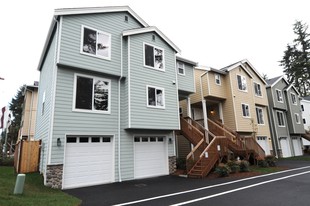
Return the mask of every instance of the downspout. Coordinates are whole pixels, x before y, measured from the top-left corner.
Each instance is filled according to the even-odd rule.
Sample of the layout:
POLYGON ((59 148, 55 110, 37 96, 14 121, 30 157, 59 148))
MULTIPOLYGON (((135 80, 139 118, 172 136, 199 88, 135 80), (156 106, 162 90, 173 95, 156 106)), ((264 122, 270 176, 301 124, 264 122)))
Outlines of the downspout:
POLYGON ((33 91, 32 91, 28 89, 25 90, 31 92, 31 96, 30 111, 29 119, 28 128, 28 140, 30 141, 31 138, 30 137, 31 121, 32 119, 32 114, 33 100, 33 91))
POLYGON ((118 176, 119 182, 122 182, 121 173, 121 139, 121 122, 120 118, 121 118, 120 112, 121 108, 121 103, 120 99, 121 95, 120 96, 121 88, 120 90, 122 75, 123 77, 123 38, 121 35, 121 62, 120 60, 121 66, 121 76, 119 77, 118 84, 118 176))

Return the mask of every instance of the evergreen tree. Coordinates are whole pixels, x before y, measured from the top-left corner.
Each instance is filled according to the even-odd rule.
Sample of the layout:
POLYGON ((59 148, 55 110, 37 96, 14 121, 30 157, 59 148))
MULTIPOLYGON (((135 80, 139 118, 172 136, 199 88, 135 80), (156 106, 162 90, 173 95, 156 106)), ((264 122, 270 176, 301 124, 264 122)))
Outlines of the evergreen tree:
POLYGON ((12 141, 15 142, 16 142, 18 135, 19 130, 21 125, 21 121, 24 97, 23 95, 24 91, 24 86, 21 86, 17 92, 17 93, 14 98, 12 98, 11 102, 9 105, 10 112, 11 110, 14 118, 11 123, 11 125, 9 129, 8 137, 8 141, 14 140, 12 141))
POLYGON ((284 55, 279 65, 284 67, 284 72, 286 75, 289 83, 293 83, 298 90, 300 92, 301 96, 305 96, 310 95, 310 38, 310 34, 307 33, 308 25, 304 24, 300 21, 296 21, 293 28, 294 33, 298 36, 294 40, 292 45, 287 44, 287 48, 284 52, 284 55))

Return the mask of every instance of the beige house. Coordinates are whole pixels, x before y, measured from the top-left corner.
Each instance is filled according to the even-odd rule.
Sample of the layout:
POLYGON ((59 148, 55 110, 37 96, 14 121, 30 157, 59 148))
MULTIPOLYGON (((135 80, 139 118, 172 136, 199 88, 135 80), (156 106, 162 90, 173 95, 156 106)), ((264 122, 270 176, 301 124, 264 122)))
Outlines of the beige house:
POLYGON ((19 139, 35 140, 34 139, 35 127, 37 108, 38 88, 38 82, 34 82, 34 85, 25 85, 23 94, 24 98, 23 108, 21 122, 21 126, 19 132, 19 139))
MULTIPOLYGON (((242 60, 219 70, 214 68, 198 67, 195 70, 196 93, 192 95, 186 100, 181 101, 180 105, 183 117, 189 116, 207 128, 211 126, 215 123, 221 124, 230 131, 235 132, 242 136, 254 137, 261 147, 265 150, 265 154, 267 155, 272 153, 271 137, 269 128, 268 113, 268 100, 266 90, 266 82, 251 64, 248 60, 242 60)), ((178 146, 184 151, 184 142, 186 142, 183 137, 179 137, 178 146)), ((190 148, 189 143, 186 143, 187 147, 190 148)), ((179 156, 182 156, 182 152, 179 152, 179 156)))

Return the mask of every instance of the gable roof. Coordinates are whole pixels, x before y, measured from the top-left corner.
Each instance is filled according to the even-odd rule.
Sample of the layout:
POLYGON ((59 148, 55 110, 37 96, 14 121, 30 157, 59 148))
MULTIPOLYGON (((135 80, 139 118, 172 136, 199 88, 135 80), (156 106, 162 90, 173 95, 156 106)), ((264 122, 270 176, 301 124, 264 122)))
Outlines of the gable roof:
POLYGON ((40 71, 45 58, 47 54, 47 51, 51 43, 52 39, 57 27, 57 20, 59 16, 75 15, 84 14, 106 13, 117 12, 127 12, 133 16, 141 25, 145 27, 149 27, 149 25, 140 17, 128 6, 110 6, 106 7, 89 7, 73 8, 69 8, 55 9, 53 18, 48 32, 47 36, 39 62, 37 69, 38 70, 40 71))
POLYGON ((285 91, 287 91, 292 88, 293 88, 298 95, 300 95, 299 91, 297 90, 295 86, 292 85, 294 84, 292 84, 288 85, 285 89, 285 91))
POLYGON ((168 44, 177 52, 180 53, 181 51, 170 39, 161 32, 158 28, 154 26, 149 26, 151 27, 148 27, 136 29, 127 30, 123 31, 123 36, 128 36, 140 34, 151 32, 154 32, 160 36, 168 44))
POLYGON ((54 15, 57 16, 73 15, 82 14, 89 14, 102 13, 119 12, 123 12, 125 11, 129 13, 140 23, 145 27, 146 27, 150 26, 140 17, 128 6, 108 6, 106 7, 91 7, 71 8, 67 8, 55 9, 54 15))
POLYGON ((267 88, 270 87, 272 87, 276 85, 279 81, 283 79, 288 86, 289 84, 283 76, 280 76, 267 80, 268 85, 267 88))

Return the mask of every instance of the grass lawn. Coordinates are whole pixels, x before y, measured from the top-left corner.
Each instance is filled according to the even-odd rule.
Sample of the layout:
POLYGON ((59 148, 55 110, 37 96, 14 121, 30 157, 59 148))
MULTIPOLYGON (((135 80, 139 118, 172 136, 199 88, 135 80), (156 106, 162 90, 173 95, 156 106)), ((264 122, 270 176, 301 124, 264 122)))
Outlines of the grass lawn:
POLYGON ((258 172, 263 174, 277 172, 283 170, 283 168, 275 167, 264 167, 254 166, 250 166, 250 171, 254 172, 258 172))
POLYGON ((304 161, 310 161, 310 155, 306 155, 308 156, 298 156, 286 158, 282 158, 279 160, 283 159, 281 160, 289 160, 304 161))
POLYGON ((48 206, 79 206, 82 201, 59 190, 49 188, 43 185, 43 178, 39 173, 26 174, 26 178, 24 188, 24 193, 21 195, 13 195, 15 185, 16 177, 13 167, 0 166, 0 206, 42 206, 40 205, 48 206))

